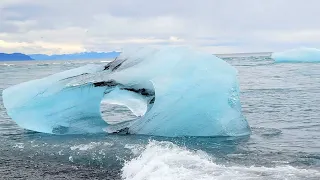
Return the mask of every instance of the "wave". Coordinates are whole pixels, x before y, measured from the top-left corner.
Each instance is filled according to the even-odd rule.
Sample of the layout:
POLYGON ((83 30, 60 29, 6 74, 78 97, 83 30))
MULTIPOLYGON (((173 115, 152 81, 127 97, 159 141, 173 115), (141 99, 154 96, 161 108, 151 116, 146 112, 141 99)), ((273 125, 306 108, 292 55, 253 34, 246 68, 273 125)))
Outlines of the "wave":
POLYGON ((170 142, 166 142, 150 141, 148 144, 139 156, 125 163, 124 167, 122 169, 122 178, 126 180, 142 180, 140 179, 149 180, 195 180, 193 179, 202 180, 225 179, 320 179, 320 171, 311 169, 301 169, 287 165, 272 167, 258 167, 254 166, 248 167, 240 165, 227 166, 216 163, 213 158, 202 151, 191 151, 185 148, 176 145, 170 142))

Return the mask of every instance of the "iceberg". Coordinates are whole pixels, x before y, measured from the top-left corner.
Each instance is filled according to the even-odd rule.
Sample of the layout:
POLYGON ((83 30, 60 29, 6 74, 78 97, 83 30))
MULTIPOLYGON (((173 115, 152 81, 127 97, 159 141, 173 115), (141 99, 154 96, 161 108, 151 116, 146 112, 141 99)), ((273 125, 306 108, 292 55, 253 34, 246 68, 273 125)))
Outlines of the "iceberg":
POLYGON ((279 63, 286 62, 298 63, 305 62, 320 62, 320 50, 315 48, 310 48, 302 47, 304 48, 299 48, 287 50, 282 52, 278 52, 272 53, 271 58, 275 60, 275 62, 279 63))
POLYGON ((249 135, 251 131, 249 126, 241 111, 241 105, 239 95, 239 87, 236 69, 224 61, 211 54, 198 51, 185 47, 169 47, 155 48, 143 47, 145 48, 129 49, 124 51, 113 61, 105 65, 91 64, 59 73, 40 79, 30 81, 7 88, 3 92, 3 102, 9 116, 20 126, 26 129, 45 133, 62 134, 102 133, 100 132, 152 135, 173 137, 182 136, 236 136, 249 135), (101 101, 126 106, 138 117, 130 120, 124 119, 114 125, 101 118, 100 105, 101 101))

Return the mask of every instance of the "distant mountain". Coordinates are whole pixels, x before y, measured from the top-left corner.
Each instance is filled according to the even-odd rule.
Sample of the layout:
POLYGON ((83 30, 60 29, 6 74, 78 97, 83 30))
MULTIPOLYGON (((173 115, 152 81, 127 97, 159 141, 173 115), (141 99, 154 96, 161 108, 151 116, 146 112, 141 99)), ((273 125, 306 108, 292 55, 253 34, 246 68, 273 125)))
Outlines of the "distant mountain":
POLYGON ((20 61, 33 60, 30 56, 20 53, 11 53, 13 54, 0 53, 0 61, 20 61))
POLYGON ((105 59, 114 58, 118 56, 119 56, 120 52, 116 52, 114 51, 112 52, 87 52, 70 54, 52 55, 38 54, 34 54, 28 55, 32 58, 36 60, 75 60, 94 59, 105 59))

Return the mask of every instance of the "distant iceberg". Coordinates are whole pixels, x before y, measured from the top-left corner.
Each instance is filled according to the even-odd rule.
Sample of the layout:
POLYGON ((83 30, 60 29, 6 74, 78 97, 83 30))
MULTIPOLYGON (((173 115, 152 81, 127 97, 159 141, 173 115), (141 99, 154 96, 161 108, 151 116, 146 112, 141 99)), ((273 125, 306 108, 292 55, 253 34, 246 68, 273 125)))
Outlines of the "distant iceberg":
POLYGON ((282 52, 278 52, 272 53, 271 58, 275 60, 275 62, 279 63, 284 62, 294 62, 298 63, 305 62, 320 62, 320 50, 315 48, 308 48, 302 47, 304 48, 299 48, 288 50, 282 52))
POLYGON ((203 53, 183 47, 168 47, 159 49, 147 48, 131 49, 124 52, 113 61, 105 65, 92 64, 56 74, 40 79, 27 82, 10 87, 3 91, 3 102, 9 116, 19 125, 24 128, 40 132, 60 134, 99 133, 99 132, 141 134, 175 137, 176 136, 238 136, 250 134, 250 128, 241 111, 241 106, 239 96, 239 87, 236 69, 224 61, 211 54, 203 53), (109 124, 101 118, 100 105, 102 100, 111 104, 125 105, 138 117, 133 120, 124 120, 116 124, 109 124))

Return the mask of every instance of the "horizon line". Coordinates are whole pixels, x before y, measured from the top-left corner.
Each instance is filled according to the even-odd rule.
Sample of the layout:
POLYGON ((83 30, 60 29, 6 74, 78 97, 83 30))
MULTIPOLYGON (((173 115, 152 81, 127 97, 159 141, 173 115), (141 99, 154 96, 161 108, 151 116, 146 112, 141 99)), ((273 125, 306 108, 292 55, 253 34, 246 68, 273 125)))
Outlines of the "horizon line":
MULTIPOLYGON (((115 53, 113 52, 117 53, 121 53, 121 51, 99 51, 101 52, 95 51, 84 51, 82 52, 69 53, 59 54, 48 54, 36 53, 28 54, 30 53, 13 52, 12 53, 0 52, 0 53, 9 54, 13 54, 18 53, 28 55, 45 55, 49 56, 58 55, 68 55, 72 54, 89 53, 115 53)), ((239 52, 223 53, 212 53, 215 55, 229 55, 240 54, 238 55, 245 54, 270 54, 274 52, 267 51, 263 51, 261 52, 239 52)))

